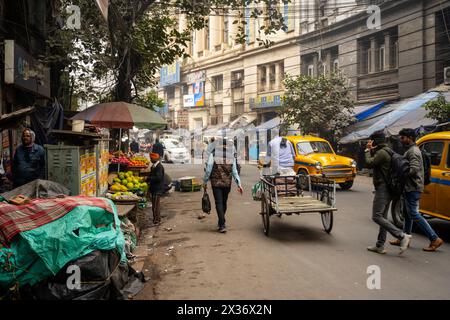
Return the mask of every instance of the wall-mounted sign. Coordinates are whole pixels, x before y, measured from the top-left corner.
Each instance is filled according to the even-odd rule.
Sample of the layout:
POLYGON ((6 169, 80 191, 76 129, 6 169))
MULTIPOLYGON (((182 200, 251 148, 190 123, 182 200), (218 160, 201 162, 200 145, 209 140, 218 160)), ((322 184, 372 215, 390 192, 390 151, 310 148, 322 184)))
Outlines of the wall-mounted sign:
POLYGON ((194 106, 197 107, 201 107, 205 106, 204 84, 204 83, 205 82, 198 82, 193 84, 194 102, 194 106))
POLYGON ((50 98, 50 69, 46 67, 22 48, 16 44, 14 40, 5 40, 5 84, 12 84, 16 86, 44 96, 50 98))
POLYGON ((187 79, 187 83, 191 83, 192 84, 198 82, 202 82, 206 81, 206 72, 205 70, 201 70, 193 73, 188 74, 186 78, 187 79))
POLYGON ((195 105, 194 95, 192 94, 190 95, 184 95, 183 98, 183 106, 186 107, 194 107, 195 105))
POLYGON ((177 62, 169 66, 165 66, 160 69, 160 87, 163 87, 179 83, 180 81, 180 67, 179 62, 177 62))
POLYGON ((270 95, 266 96, 259 96, 255 98, 250 98, 249 100, 249 104, 251 109, 260 108, 264 108, 277 107, 281 106, 282 102, 282 98, 281 95, 270 95))

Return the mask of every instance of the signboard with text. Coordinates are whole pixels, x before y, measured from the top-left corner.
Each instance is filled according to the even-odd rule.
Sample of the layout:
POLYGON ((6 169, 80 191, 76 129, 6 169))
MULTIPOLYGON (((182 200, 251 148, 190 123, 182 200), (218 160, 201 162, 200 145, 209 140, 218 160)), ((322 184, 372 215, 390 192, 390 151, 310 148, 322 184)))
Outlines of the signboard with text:
POLYGON ((281 95, 269 95, 267 96, 259 96, 255 98, 250 98, 249 100, 249 104, 251 109, 259 108, 263 108, 278 107, 282 105, 282 99, 281 95))
POLYGON ((179 83, 180 81, 180 67, 179 62, 177 62, 169 66, 165 66, 160 69, 160 87, 163 87, 179 83))
POLYGON ((16 44, 14 40, 4 40, 5 50, 5 83, 14 85, 49 98, 50 98, 50 69, 46 67, 22 48, 16 44))

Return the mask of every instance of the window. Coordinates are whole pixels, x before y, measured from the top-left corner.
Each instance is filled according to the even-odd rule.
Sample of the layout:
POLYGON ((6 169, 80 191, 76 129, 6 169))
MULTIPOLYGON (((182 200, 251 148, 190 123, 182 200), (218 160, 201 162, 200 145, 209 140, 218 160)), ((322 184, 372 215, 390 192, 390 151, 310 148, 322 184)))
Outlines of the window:
POLYGON ((182 95, 188 95, 189 93, 189 86, 186 84, 185 84, 181 87, 182 93, 182 95))
POLYGON ((385 70, 386 63, 385 50, 385 46, 383 45, 381 45, 379 49, 379 71, 381 71, 385 70))
POLYGON ((174 99, 175 97, 175 87, 167 87, 166 92, 168 101, 170 99, 174 99))
POLYGON ((450 145, 449 145, 447 157, 447 161, 446 168, 450 168, 450 145))
POLYGON ((432 167, 433 166, 439 166, 441 162, 444 148, 444 142, 434 141, 433 142, 429 142, 425 143, 420 147, 422 151, 424 151, 430 158, 432 167))
POLYGON ((308 141, 304 142, 299 142, 297 145, 297 149, 299 154, 302 155, 308 155, 314 153, 332 154, 334 153, 331 147, 328 143, 324 142, 316 141, 308 141))
POLYGON ((309 65, 308 68, 308 76, 313 77, 314 77, 314 65, 309 65))
POLYGON ((273 90, 275 89, 276 79, 276 67, 275 65, 271 65, 269 71, 269 90, 273 90))
POLYGON ((367 51, 367 73, 371 73, 373 69, 372 62, 372 53, 370 47, 367 51))
POLYGON ((213 77, 213 91, 218 92, 223 90, 223 75, 221 75, 213 77))
POLYGON ((234 88, 243 87, 243 82, 244 72, 243 70, 239 70, 241 71, 232 72, 231 77, 231 86, 232 90, 234 88))
POLYGON ((335 59, 333 62, 333 72, 338 72, 339 68, 339 59, 335 59))
POLYGON ((393 68, 397 68, 398 66, 398 41, 399 40, 395 41, 391 49, 391 65, 393 68))
POLYGON ((242 103, 235 103, 234 105, 234 109, 233 114, 236 115, 240 115, 244 113, 244 103, 240 102, 242 103))
POLYGON ((259 86, 258 91, 265 91, 266 89, 266 68, 265 66, 261 66, 260 68, 259 66, 259 75, 260 79, 259 80, 259 86))
POLYGON ((223 43, 229 44, 229 18, 226 14, 224 17, 223 38, 223 43))

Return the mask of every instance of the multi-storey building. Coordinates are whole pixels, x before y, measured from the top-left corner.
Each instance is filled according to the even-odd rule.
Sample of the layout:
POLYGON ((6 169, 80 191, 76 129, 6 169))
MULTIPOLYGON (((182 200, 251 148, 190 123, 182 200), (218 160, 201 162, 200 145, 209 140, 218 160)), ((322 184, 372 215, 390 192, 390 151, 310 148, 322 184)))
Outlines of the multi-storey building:
MULTIPOLYGON (((209 17, 208 29, 196 31, 188 49, 191 58, 178 62, 176 66, 162 69, 160 95, 167 101, 169 109, 169 119, 174 127, 193 129, 227 122, 244 113, 255 113, 259 124, 274 117, 284 91, 283 80, 286 74, 297 75, 301 73, 314 76, 339 70, 348 78, 355 101, 361 105, 384 100, 393 100, 414 96, 443 82, 444 67, 450 66, 450 2, 441 0, 294 0, 289 4, 280 4, 288 30, 278 32, 270 38, 275 43, 269 48, 258 46, 258 29, 264 23, 263 18, 257 19, 250 18, 249 9, 245 9, 247 42, 243 45, 232 43, 239 25, 231 23, 238 14, 230 12, 209 17), (376 5, 381 10, 367 11, 371 5, 376 5)), ((180 27, 184 27, 185 21, 180 16, 180 27)))

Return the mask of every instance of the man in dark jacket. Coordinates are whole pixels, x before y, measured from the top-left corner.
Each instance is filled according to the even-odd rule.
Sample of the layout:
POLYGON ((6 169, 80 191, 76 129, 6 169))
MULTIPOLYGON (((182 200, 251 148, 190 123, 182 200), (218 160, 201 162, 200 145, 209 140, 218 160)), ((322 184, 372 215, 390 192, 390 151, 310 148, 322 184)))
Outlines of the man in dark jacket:
MULTIPOLYGON (((434 252, 443 244, 443 240, 439 237, 422 215, 419 213, 419 202, 424 189, 424 168, 422 154, 415 142, 416 138, 415 130, 411 129, 404 129, 399 132, 401 142, 406 148, 405 157, 408 161, 410 165, 410 170, 408 179, 406 180, 404 196, 406 204, 406 211, 404 229, 404 231, 411 236, 413 223, 414 221, 430 240, 430 245, 422 250, 429 252, 434 252)), ((399 241, 389 241, 393 245, 399 245, 399 241)))
POLYGON ((152 206, 153 220, 154 225, 159 225, 161 221, 160 210, 160 200, 161 196, 164 192, 165 189, 164 184, 164 168, 160 161, 160 155, 156 153, 152 153, 150 156, 152 164, 151 171, 148 179, 149 187, 149 191, 151 195, 152 206))
POLYGON ((380 131, 375 133, 371 136, 365 152, 366 166, 373 169, 373 182, 375 189, 375 196, 373 202, 373 211, 372 220, 380 226, 378 240, 375 246, 369 246, 367 249, 372 252, 383 254, 387 253, 384 248, 386 240, 387 232, 398 239, 401 251, 404 252, 408 247, 411 237, 399 229, 388 220, 388 214, 390 205, 392 198, 387 186, 387 178, 389 177, 391 168, 391 156, 388 148, 386 144, 386 138, 384 132, 380 131))
POLYGON ((163 159, 164 153, 164 148, 162 144, 160 142, 158 138, 157 140, 156 138, 155 143, 152 148, 152 153, 156 153, 159 154, 160 158, 163 159))
POLYGON ((24 129, 22 133, 22 144, 16 149, 13 160, 12 167, 14 189, 15 188, 19 187, 29 182, 39 179, 44 179, 45 173, 45 152, 43 147, 34 143, 35 137, 34 132, 29 129, 24 129))
POLYGON ((140 152, 140 148, 139 143, 135 140, 133 139, 130 145, 130 150, 134 153, 138 153, 140 152))

